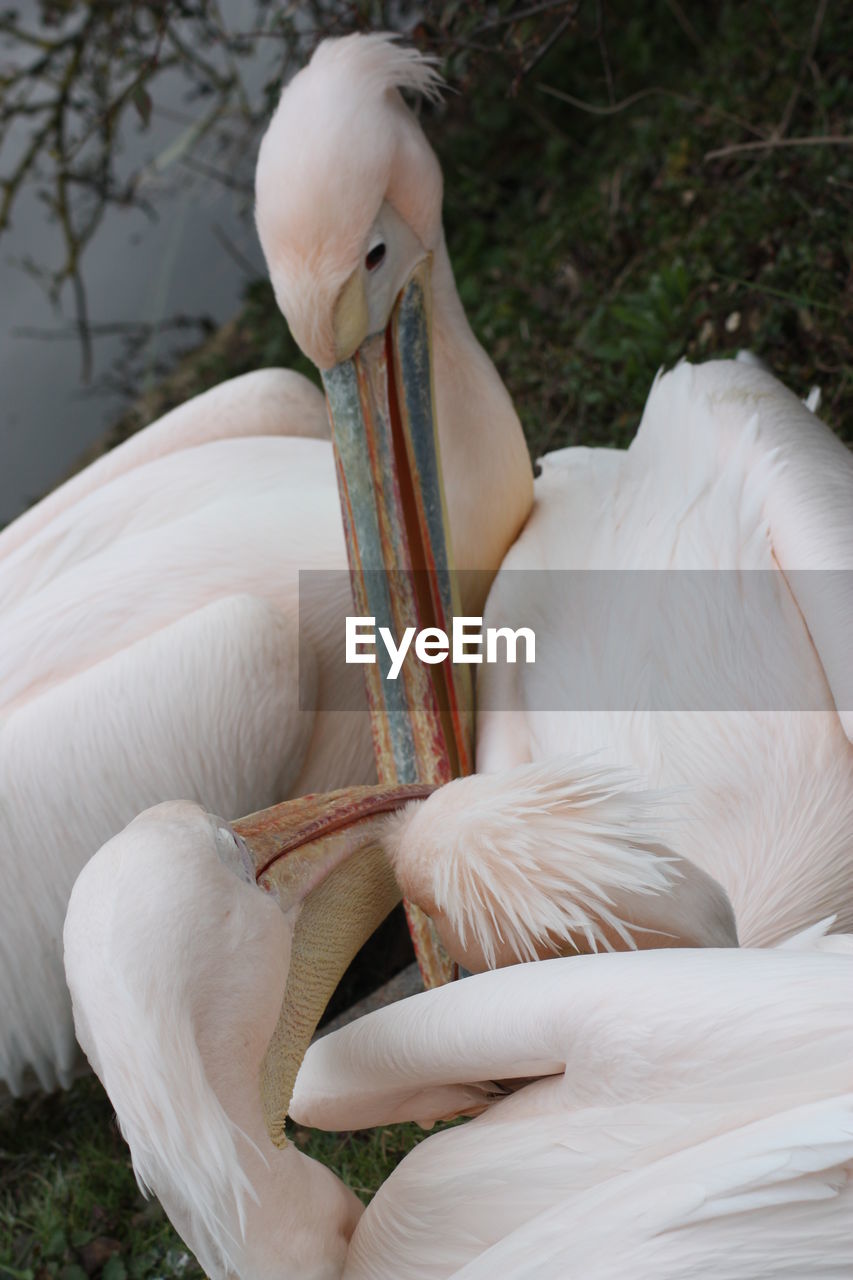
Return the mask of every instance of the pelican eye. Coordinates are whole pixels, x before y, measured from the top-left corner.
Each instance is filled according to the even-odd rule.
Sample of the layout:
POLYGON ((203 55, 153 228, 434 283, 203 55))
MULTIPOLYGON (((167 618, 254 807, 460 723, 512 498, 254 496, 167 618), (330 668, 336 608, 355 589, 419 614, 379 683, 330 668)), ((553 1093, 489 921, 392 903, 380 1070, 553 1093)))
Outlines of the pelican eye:
POLYGON ((372 271, 381 264, 386 254, 386 246, 382 241, 370 248, 365 259, 365 265, 368 271, 372 271))

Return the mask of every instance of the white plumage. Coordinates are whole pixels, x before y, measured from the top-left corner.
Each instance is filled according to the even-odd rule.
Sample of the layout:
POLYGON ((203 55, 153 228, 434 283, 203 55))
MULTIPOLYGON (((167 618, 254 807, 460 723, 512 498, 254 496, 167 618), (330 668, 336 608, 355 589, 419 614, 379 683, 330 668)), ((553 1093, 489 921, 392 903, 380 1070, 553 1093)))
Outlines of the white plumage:
POLYGON ((260 1107, 260 1068, 287 981, 295 911, 283 912, 253 883, 228 827, 190 805, 168 805, 143 814, 92 859, 74 888, 65 931, 67 968, 81 1042, 109 1092, 141 1177, 153 1188, 213 1280, 305 1280, 528 1278, 580 1273, 597 1277, 729 1277, 733 1280, 839 1280, 853 1264, 853 1068, 853 938, 815 932, 784 949, 669 950, 577 956, 494 970, 381 1009, 312 1045, 298 1074, 290 1111, 302 1123, 340 1129, 481 1112, 471 1123, 430 1137, 405 1158, 364 1212, 343 1184, 292 1146, 271 1146, 260 1107))
POLYGON ((471 972, 567 952, 678 946, 737 946, 736 922, 728 898, 719 885, 676 851, 683 821, 673 795, 650 792, 636 773, 596 764, 595 759, 559 757, 493 774, 478 774, 454 781, 388 819, 383 842, 404 895, 429 913, 450 953, 471 972))
MULTIPOLYGON (((304 608, 301 669, 297 610, 299 568, 343 569, 345 558, 332 456, 323 397, 300 375, 267 370, 235 379, 185 404, 81 473, 0 534, 0 604, 3 636, 0 678, 0 846, 5 886, 0 912, 0 1079, 17 1092, 34 1076, 45 1089, 68 1081, 76 1059, 69 1001, 62 970, 61 929, 71 885, 90 855, 143 808, 162 800, 192 797, 221 813, 249 812, 285 797, 342 782, 370 781, 373 771, 365 713, 313 714, 318 687, 332 702, 351 671, 336 661, 334 639, 349 603, 346 579, 304 608)), ((352 705, 358 705, 360 672, 354 671, 352 705)))
POLYGON ((841 1277, 853 1262, 853 1098, 849 1060, 853 1022, 850 938, 846 955, 774 951, 666 951, 574 957, 495 971, 373 1013, 311 1046, 298 1079, 291 1111, 301 1122, 341 1129, 413 1118, 422 1122, 485 1104, 485 1115, 420 1143, 384 1184, 355 1230, 344 1276, 452 1277, 630 1277, 841 1277), (489 1080, 548 1076, 490 1103, 489 1080))
MULTIPOLYGON (((848 649, 853 627, 853 456, 795 395, 755 362, 684 363, 654 381, 636 438, 628 450, 573 448, 547 455, 532 491, 518 423, 496 371, 476 341, 462 311, 440 222, 441 175, 421 128, 390 84, 418 88, 411 64, 388 39, 351 37, 323 47, 286 89, 261 148, 256 185, 258 226, 277 298, 306 354, 323 369, 359 349, 372 378, 387 378, 366 338, 392 325, 395 277, 365 266, 369 246, 381 231, 388 265, 410 260, 413 242, 430 261, 434 397, 455 564, 493 581, 484 625, 533 628, 537 637, 537 663, 477 667, 477 769, 489 773, 556 758, 632 772, 651 790, 678 793, 683 818, 656 835, 723 886, 734 908, 742 942, 759 945, 777 941, 835 912, 839 931, 853 930, 853 674, 848 649), (346 176, 349 218, 338 217, 341 174, 346 176), (377 97, 377 60, 385 59, 387 76, 377 97), (346 109, 358 95, 365 115, 346 109), (516 537, 519 511, 528 518, 516 537)), ((471 613, 472 578, 462 574, 463 610, 471 613)), ((437 900, 422 882, 422 900, 437 900)))
POLYGON ((732 900, 742 943, 760 945, 779 940, 835 912, 841 933, 853 929, 853 748, 849 740, 853 671, 843 637, 853 633, 853 464, 849 451, 773 376, 741 362, 683 365, 655 381, 635 440, 627 451, 569 449, 544 458, 531 519, 505 559, 487 605, 487 625, 524 622, 538 631, 537 665, 483 669, 478 688, 478 768, 490 771, 556 756, 594 753, 596 764, 634 768, 653 789, 667 789, 680 799, 683 819, 662 832, 680 853, 719 881, 732 900))

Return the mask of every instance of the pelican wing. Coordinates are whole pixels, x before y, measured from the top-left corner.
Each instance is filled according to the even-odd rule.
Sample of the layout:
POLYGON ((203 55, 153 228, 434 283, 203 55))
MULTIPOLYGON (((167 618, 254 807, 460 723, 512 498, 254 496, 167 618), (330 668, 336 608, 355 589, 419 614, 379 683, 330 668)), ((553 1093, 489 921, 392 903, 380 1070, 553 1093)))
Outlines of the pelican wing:
MULTIPOLYGON (((8 854, 4 898, 4 925, 0 932, 0 1078, 17 1091, 26 1065, 34 1068, 44 1089, 69 1083, 74 1059, 74 1039, 58 937, 73 881, 95 849, 145 806, 167 799, 196 798, 220 813, 248 812, 263 806, 268 798, 293 786, 312 738, 313 715, 299 711, 297 690, 288 675, 297 657, 296 623, 266 601, 239 595, 219 600, 140 640, 27 703, 2 723, 3 751, 0 757, 0 845, 8 854)), ((312 677, 311 655, 304 644, 299 655, 304 683, 312 677)))
POLYGON ((853 1048, 853 972, 849 955, 812 954, 785 950, 718 950, 704 949, 568 957, 487 972, 381 1009, 318 1041, 309 1049, 296 1082, 290 1113, 299 1122, 332 1129, 350 1129, 411 1119, 426 1124, 469 1109, 480 1110, 503 1092, 493 1082, 564 1074, 563 1106, 604 1105, 627 1096, 638 1100, 665 1097, 686 1081, 703 1090, 702 1098, 722 1101, 766 1088, 767 1081, 814 1073, 814 1039, 821 1036, 827 1065, 846 1061, 853 1048))
POLYGON ((297 1082, 292 1110, 297 1118, 346 1128, 404 1118, 430 1119, 467 1103, 487 1110, 468 1124, 438 1133, 417 1146, 380 1189, 358 1227, 348 1258, 347 1280, 382 1274, 427 1279, 585 1275, 607 1280, 626 1275, 671 1280, 689 1275, 739 1280, 801 1279, 813 1272, 773 1270, 785 1246, 765 1237, 783 1213, 802 1215, 790 1232, 800 1234, 800 1261, 828 1231, 842 1232, 834 1258, 849 1248, 837 1217, 853 1151, 849 1092, 853 1083, 853 964, 849 955, 778 951, 702 950, 580 956, 494 971, 376 1013, 312 1046, 297 1082), (539 1073, 553 1074, 499 1099, 490 1083, 539 1073), (724 1265, 737 1268, 742 1243, 752 1243, 755 1270, 725 1272, 724 1265))
MULTIPOLYGON (((853 675, 849 639, 853 629, 853 453, 798 399, 765 369, 741 362, 717 361, 697 366, 684 364, 657 382, 650 395, 644 419, 642 448, 652 452, 668 447, 669 455, 689 441, 694 465, 708 466, 703 450, 711 450, 720 466, 737 455, 744 470, 744 482, 760 500, 774 559, 783 573, 804 619, 848 738, 853 742, 853 675)), ((731 514, 718 526, 721 530, 733 524, 731 514)))
POLYGON ((329 427, 323 397, 308 379, 291 370, 270 368, 255 371, 227 380, 178 406, 77 473, 14 521, 0 536, 0 561, 32 538, 58 516, 118 476, 125 475, 155 459, 221 439, 267 436, 289 436, 328 439, 329 427))
POLYGON ((761 382, 757 395, 767 398, 767 407, 761 409, 760 443, 776 452, 777 458, 764 503, 774 555, 788 582, 807 625, 833 695, 847 737, 853 742, 853 669, 849 639, 853 631, 853 454, 803 405, 767 373, 752 371, 761 382))
POLYGON ((680 1151, 643 1168, 618 1175, 566 1200, 532 1219, 453 1274, 453 1280, 485 1280, 499 1274, 509 1280, 580 1274, 591 1280, 719 1280, 839 1280, 853 1271, 853 1099, 849 1094, 792 1109, 680 1151))

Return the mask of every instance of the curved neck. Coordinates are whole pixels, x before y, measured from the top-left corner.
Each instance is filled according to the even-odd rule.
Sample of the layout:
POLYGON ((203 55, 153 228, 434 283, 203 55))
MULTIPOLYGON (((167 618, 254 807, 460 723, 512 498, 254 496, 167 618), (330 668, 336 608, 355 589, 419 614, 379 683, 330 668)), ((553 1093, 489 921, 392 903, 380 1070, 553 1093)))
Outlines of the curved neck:
POLYGON ((463 606, 468 613, 481 614, 488 588, 502 561, 528 517, 533 501, 532 467, 522 429, 511 400, 495 368, 471 330, 458 295, 443 235, 434 252, 432 274, 435 393, 443 479, 451 529, 455 567, 460 570, 479 570, 483 573, 466 575, 460 580, 463 606))
MULTIPOLYGON (((255 1197, 245 1196, 242 1232, 236 1219, 227 1225, 234 1243, 228 1258, 235 1273, 247 1280, 337 1280, 344 1272, 349 1242, 364 1208, 359 1200, 331 1170, 297 1149, 291 1142, 279 1149, 271 1143, 263 1117, 260 1088, 261 1062, 267 1039, 254 1024, 241 1026, 239 1016, 219 1023, 216 1043, 201 1030, 199 1046, 213 1090, 237 1131, 235 1139, 241 1169, 251 1185, 255 1197), (222 1040, 221 1025, 231 1027, 227 1040, 222 1040), (245 1051, 234 1054, 235 1042, 245 1051)), ((199 1251, 183 1206, 165 1204, 179 1232, 199 1251)))

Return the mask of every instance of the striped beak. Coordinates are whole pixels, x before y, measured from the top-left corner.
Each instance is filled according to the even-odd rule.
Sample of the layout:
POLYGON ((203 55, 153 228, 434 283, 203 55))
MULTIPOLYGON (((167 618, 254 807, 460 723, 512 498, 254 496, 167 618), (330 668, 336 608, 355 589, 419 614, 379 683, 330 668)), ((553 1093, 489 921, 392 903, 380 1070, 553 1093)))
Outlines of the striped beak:
MULTIPOLYGON (((330 416, 355 609, 359 616, 375 618, 375 628, 387 627, 399 641, 407 627, 439 629, 450 635, 453 615, 460 613, 441 471, 434 407, 430 275, 430 256, 418 262, 396 299, 384 331, 366 337, 354 354, 323 373, 330 416)), ((376 664, 364 666, 379 778, 382 782, 438 784, 472 771, 473 698, 469 669, 444 662, 424 666, 410 652, 396 681, 388 679, 389 663, 379 649, 376 664)), ((425 916, 407 903, 409 923, 425 986, 437 985, 453 977, 453 967, 425 916)), ((341 314, 342 333, 354 328, 351 315, 341 314)), ((345 289, 341 301, 350 302, 345 289)))

